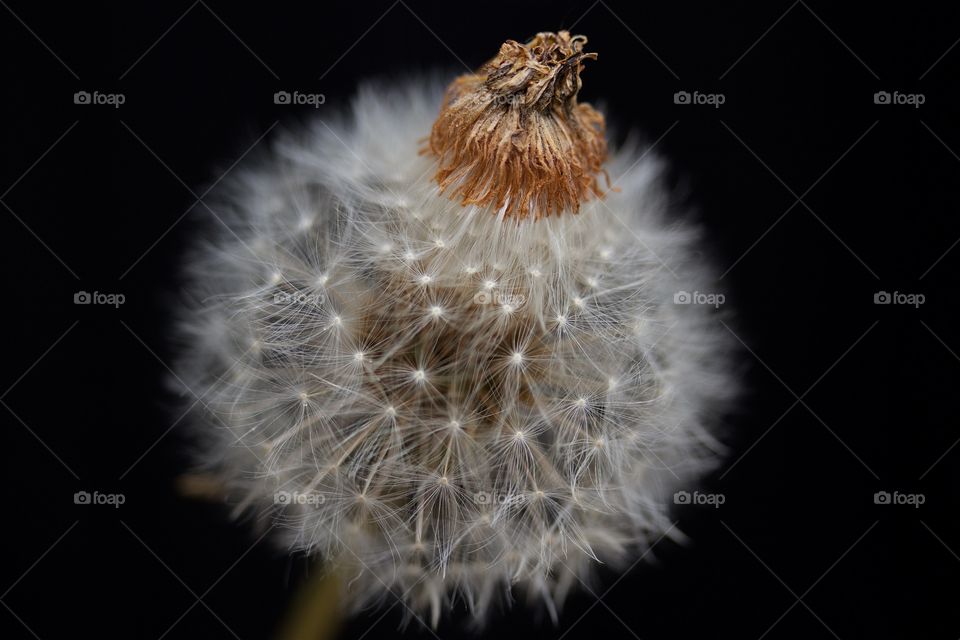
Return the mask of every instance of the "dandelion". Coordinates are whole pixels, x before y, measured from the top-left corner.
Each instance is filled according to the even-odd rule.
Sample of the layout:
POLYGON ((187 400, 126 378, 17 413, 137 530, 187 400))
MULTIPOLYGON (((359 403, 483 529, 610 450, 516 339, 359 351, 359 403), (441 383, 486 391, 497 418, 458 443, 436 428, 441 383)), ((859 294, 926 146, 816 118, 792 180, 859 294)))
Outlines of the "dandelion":
POLYGON ((671 529, 665 495, 716 464, 715 420, 733 391, 724 335, 710 305, 674 304, 674 292, 701 290, 710 277, 697 252, 697 231, 668 211, 657 158, 630 147, 609 155, 601 113, 577 100, 583 63, 597 57, 584 51, 585 37, 541 32, 527 44, 509 41, 478 72, 458 78, 445 90, 427 81, 365 87, 351 106, 351 118, 281 138, 269 158, 221 185, 218 208, 229 229, 219 228, 188 260, 193 302, 182 323, 188 345, 177 373, 200 399, 192 414, 204 463, 221 477, 239 513, 250 512, 274 525, 279 543, 347 568, 348 601, 356 610, 392 594, 433 624, 458 602, 480 623, 491 610, 522 596, 545 604, 554 617, 564 597, 602 563, 619 567, 671 529), (313 496, 310 500, 277 500, 275 496, 313 496))

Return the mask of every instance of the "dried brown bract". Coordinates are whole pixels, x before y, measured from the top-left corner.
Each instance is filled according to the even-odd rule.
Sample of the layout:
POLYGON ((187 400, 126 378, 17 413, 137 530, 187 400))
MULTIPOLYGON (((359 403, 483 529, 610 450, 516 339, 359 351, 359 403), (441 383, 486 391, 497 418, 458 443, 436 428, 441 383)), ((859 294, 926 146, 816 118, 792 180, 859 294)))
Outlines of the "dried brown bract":
POLYGON ((464 205, 492 206, 496 212, 508 216, 541 218, 566 211, 577 212, 582 201, 603 194, 596 178, 607 155, 604 117, 590 105, 577 102, 583 60, 596 59, 597 54, 582 52, 587 38, 564 31, 538 33, 527 45, 510 40, 502 45, 498 54, 476 73, 460 76, 448 87, 441 111, 432 129, 427 150, 437 157, 440 165, 435 177, 442 191, 451 190, 451 197, 460 197, 464 205))

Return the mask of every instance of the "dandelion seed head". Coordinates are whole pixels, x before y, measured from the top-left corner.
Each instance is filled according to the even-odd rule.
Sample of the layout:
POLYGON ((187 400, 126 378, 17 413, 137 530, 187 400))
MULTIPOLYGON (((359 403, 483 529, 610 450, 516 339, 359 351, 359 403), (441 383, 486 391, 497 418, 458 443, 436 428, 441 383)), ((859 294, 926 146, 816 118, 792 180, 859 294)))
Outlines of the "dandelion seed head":
POLYGON ((730 373, 730 337, 708 305, 673 304, 676 291, 710 291, 716 280, 698 250, 698 231, 669 210, 655 154, 629 149, 611 153, 606 165, 619 188, 538 217, 500 203, 468 204, 421 176, 435 175, 441 161, 419 152, 442 103, 443 87, 414 81, 396 88, 372 87, 362 90, 348 118, 278 138, 275 153, 229 178, 211 194, 231 215, 209 230, 187 262, 191 304, 181 317, 185 347, 175 373, 204 402, 190 410, 204 466, 222 477, 228 500, 269 526, 282 548, 345 563, 351 577, 344 600, 357 610, 399 593, 408 610, 431 620, 465 602, 476 621, 523 596, 557 607, 569 591, 592 577, 598 566, 627 567, 671 528, 669 492, 717 465, 716 422, 737 387, 730 373), (303 505, 277 501, 279 492, 320 497, 303 505), (276 304, 277 296, 314 296, 315 304, 276 304))

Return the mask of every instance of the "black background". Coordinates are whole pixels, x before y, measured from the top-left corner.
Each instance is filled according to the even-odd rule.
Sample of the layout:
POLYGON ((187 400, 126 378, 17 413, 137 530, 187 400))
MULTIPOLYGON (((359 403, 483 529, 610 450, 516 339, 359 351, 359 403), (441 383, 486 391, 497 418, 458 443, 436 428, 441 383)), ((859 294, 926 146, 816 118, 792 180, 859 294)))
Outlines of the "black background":
MULTIPOLYGON (((0 175, 4 313, 2 398, 5 555, 0 623, 4 637, 84 637, 269 638, 307 568, 226 519, 225 509, 179 498, 173 483, 186 464, 185 432, 163 380, 176 351, 170 337, 183 249, 203 226, 218 224, 196 198, 271 128, 247 159, 268 146, 278 129, 343 109, 360 80, 440 68, 454 75, 487 60, 504 40, 567 27, 587 35, 600 60, 587 65, 581 99, 604 105, 614 141, 637 129, 671 162, 678 204, 695 208, 705 226, 743 349, 750 392, 734 422, 729 463, 699 489, 724 494, 722 507, 678 506, 678 525, 692 540, 686 547, 663 541, 623 578, 610 574, 569 600, 558 628, 537 626, 523 607, 491 622, 489 636, 668 638, 958 638, 959 632, 960 528, 957 523, 957 384, 960 379, 960 335, 955 317, 960 251, 958 94, 960 8, 943 3, 875 4, 819 1, 736 3, 413 2, 281 3, 244 8, 213 0, 139 7, 12 3, 3 7, 3 167, 0 175), (324 93, 320 109, 273 104, 277 90, 324 93), (122 308, 73 305, 79 290, 124 293, 122 308), (80 490, 125 494, 121 508, 73 504, 80 490), (921 307, 874 305, 878 290, 925 294, 921 307), (79 91, 124 94, 122 107, 73 104, 73 93, 79 91), (675 91, 724 94, 721 108, 674 104, 675 91), (921 507, 874 504, 877 491, 923 494, 921 507), (924 94, 923 106, 874 104, 877 91, 924 94)), ((343 638, 396 637, 401 606, 349 620, 343 638)), ((435 634, 443 639, 461 636, 458 625, 444 622, 435 634)), ((415 624, 405 633, 432 638, 415 624)))

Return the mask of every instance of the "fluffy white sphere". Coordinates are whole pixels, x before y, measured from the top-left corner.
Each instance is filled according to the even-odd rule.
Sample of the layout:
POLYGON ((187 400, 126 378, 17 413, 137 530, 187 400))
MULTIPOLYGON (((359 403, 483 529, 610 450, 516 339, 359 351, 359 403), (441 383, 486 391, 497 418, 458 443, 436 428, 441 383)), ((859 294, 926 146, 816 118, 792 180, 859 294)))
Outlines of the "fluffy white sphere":
POLYGON ((189 258, 191 308, 182 321, 189 345, 177 374, 201 399, 194 419, 205 463, 223 478, 235 503, 275 525, 281 543, 346 567, 348 603, 359 608, 391 592, 434 622, 457 599, 479 620, 490 607, 522 594, 554 608, 601 562, 615 566, 632 558, 670 527, 668 504, 674 487, 714 465, 717 446, 710 432, 733 389, 723 329, 711 305, 674 303, 677 292, 712 291, 711 278, 694 246, 697 233, 667 210, 668 198, 659 184, 660 163, 632 148, 616 152, 605 166, 618 189, 582 203, 579 211, 542 218, 505 218, 488 207, 464 206, 437 190, 437 159, 419 152, 440 106, 442 87, 417 80, 399 87, 367 86, 341 121, 317 120, 310 129, 289 133, 253 168, 234 173, 212 206, 230 229, 212 225, 211 237, 189 258))

